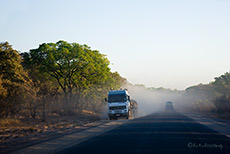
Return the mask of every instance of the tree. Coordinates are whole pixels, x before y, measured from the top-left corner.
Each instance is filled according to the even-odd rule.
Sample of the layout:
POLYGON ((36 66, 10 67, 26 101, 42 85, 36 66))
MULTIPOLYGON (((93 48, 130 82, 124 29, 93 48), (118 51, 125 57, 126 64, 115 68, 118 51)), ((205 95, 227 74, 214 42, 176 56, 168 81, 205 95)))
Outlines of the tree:
POLYGON ((110 72, 109 78, 103 83, 99 85, 95 85, 91 86, 89 90, 87 90, 87 92, 85 96, 84 101, 87 101, 83 104, 80 105, 85 105, 81 107, 84 108, 88 110, 92 111, 95 113, 100 113, 104 111, 105 111, 105 104, 104 98, 108 96, 107 95, 108 91, 112 89, 119 89, 126 83, 126 79, 121 77, 118 73, 119 72, 110 72))
POLYGON ((6 79, 12 82, 21 83, 26 82, 27 79, 28 81, 28 77, 21 64, 22 61, 19 53, 17 52, 19 51, 14 50, 11 45, 10 46, 8 42, 4 42, 0 43, 0 75, 1 75, 3 80, 6 79))
POLYGON ((189 87, 186 89, 184 94, 183 95, 183 99, 184 99, 181 105, 185 105, 184 106, 186 109, 198 111, 203 112, 208 112, 215 111, 216 108, 215 107, 212 101, 214 100, 216 96, 215 94, 215 90, 211 84, 201 84, 197 85, 189 87))
POLYGON ((6 116, 4 117, 6 117, 10 115, 10 114, 14 114, 21 110, 21 105, 24 101, 23 100, 28 89, 30 80, 29 79, 21 64, 21 58, 19 53, 15 50, 12 47, 8 42, 3 42, 1 43, 0 44, 0 89, 2 89, 0 95, 1 99, 0 100, 0 117, 6 116))
POLYGON ((221 77, 216 77, 214 82, 211 83, 216 90, 219 94, 219 95, 226 96, 228 98, 230 98, 230 72, 226 72, 225 74, 220 76, 221 77))
POLYGON ((7 89, 3 87, 3 81, 1 75, 0 78, 0 99, 2 99, 6 97, 7 93, 7 89))
POLYGON ((215 89, 217 93, 217 97, 214 101, 214 103, 216 107, 218 112, 230 112, 230 72, 229 72, 225 73, 226 74, 219 76, 221 77, 216 77, 214 82, 211 83, 212 85, 215 89))
POLYGON ((117 72, 112 73, 111 71, 110 76, 110 80, 108 80, 109 84, 108 82, 108 87, 109 87, 113 89, 119 89, 124 85, 127 83, 127 79, 124 78, 120 76, 121 75, 117 72))
POLYGON ((24 61, 24 66, 27 68, 34 68, 38 69, 39 73, 45 78, 50 78, 55 79, 59 86, 62 90, 64 94, 64 102, 66 102, 67 109, 72 109, 71 104, 73 100, 76 102, 80 100, 81 96, 90 86, 104 83, 109 76, 110 69, 108 68, 109 62, 105 55, 101 54, 96 50, 92 50, 86 45, 82 45, 75 43, 68 43, 65 41, 59 41, 56 43, 44 43, 40 45, 37 49, 33 49, 28 53, 24 53, 22 54, 24 61), (73 92, 75 95, 74 97, 73 92))

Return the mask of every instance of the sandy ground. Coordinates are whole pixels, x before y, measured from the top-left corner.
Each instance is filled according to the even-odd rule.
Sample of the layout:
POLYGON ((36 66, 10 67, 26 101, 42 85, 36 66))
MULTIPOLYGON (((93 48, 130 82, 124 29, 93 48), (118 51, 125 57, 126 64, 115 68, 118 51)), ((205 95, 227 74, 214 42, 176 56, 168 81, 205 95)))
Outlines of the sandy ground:
POLYGON ((47 121, 43 122, 39 119, 28 119, 30 118, 20 120, 20 123, 7 125, 6 126, 2 125, 0 125, 0 153, 5 153, 33 145, 39 143, 52 139, 53 139, 66 135, 70 134, 74 132, 79 131, 86 128, 90 126, 96 126, 100 124, 101 123, 99 118, 95 116, 89 115, 85 115, 81 116, 51 116, 47 117, 47 121))

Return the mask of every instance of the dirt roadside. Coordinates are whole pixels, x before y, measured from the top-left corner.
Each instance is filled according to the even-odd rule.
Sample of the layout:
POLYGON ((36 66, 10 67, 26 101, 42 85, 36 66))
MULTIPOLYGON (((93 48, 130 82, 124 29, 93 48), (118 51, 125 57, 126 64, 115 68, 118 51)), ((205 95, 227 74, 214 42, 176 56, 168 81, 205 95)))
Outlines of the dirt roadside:
POLYGON ((85 124, 78 126, 63 128, 46 130, 46 132, 42 132, 28 133, 27 135, 19 136, 15 138, 12 138, 6 142, 1 142, 0 145, 0 153, 54 153, 56 152, 72 146, 85 140, 91 137, 95 136, 112 129, 128 121, 126 120, 109 121, 107 120, 98 120, 100 121, 89 122, 85 124))
POLYGON ((55 138, 49 139, 46 141, 41 142, 22 149, 17 150, 11 153, 16 154, 22 154, 20 153, 27 154, 37 154, 44 153, 42 154, 51 153, 56 153, 67 148, 71 147, 84 141, 92 137, 99 135, 112 129, 119 126, 120 125, 125 123, 129 120, 121 120, 113 121, 104 120, 96 122, 89 124, 87 124, 82 127, 85 127, 68 134, 64 134, 55 138))
POLYGON ((101 119, 96 116, 89 114, 85 114, 80 116, 56 116, 52 115, 48 117, 46 121, 42 121, 42 120, 38 118, 34 119, 27 117, 22 118, 18 117, 14 118, 0 119, 0 153, 7 153, 39 143, 68 134, 87 128, 91 126, 95 126, 101 124, 101 119))

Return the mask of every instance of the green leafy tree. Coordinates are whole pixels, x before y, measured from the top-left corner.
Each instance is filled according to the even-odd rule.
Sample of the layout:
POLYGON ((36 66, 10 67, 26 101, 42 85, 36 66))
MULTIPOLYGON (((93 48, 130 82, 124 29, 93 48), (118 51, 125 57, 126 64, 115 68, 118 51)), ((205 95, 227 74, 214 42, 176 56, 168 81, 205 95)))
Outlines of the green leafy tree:
POLYGON ((33 49, 28 53, 23 53, 24 65, 28 68, 36 68, 39 72, 45 78, 51 78, 55 80, 63 91, 67 109, 73 109, 70 105, 74 99, 75 103, 80 100, 83 93, 93 85, 100 84, 104 83, 109 76, 110 69, 108 68, 109 62, 105 55, 101 54, 96 50, 92 50, 86 45, 82 45, 75 43, 68 43, 65 41, 59 41, 56 43, 44 43, 40 45, 37 49, 33 49))
POLYGON ((21 64, 22 61, 19 53, 17 52, 19 51, 14 50, 11 45, 10 46, 8 42, 4 42, 0 43, 0 76, 1 74, 3 81, 4 79, 8 80, 12 82, 21 83, 26 82, 27 79, 28 81, 28 77, 21 64))
POLYGON ((112 89, 120 89, 123 85, 127 83, 127 80, 125 78, 121 77, 119 73, 117 72, 111 72, 110 75, 110 80, 108 80, 109 84, 108 82, 108 87, 110 87, 112 89))
POLYGON ((103 113, 104 110, 105 112, 106 105, 107 105, 104 100, 107 96, 108 91, 112 89, 119 89, 126 83, 126 79, 121 77, 118 73, 119 72, 110 72, 109 79, 108 77, 105 83, 98 85, 93 85, 88 91, 87 89, 87 93, 85 96, 84 100, 85 102, 81 108, 83 108, 91 111, 98 114, 103 113))

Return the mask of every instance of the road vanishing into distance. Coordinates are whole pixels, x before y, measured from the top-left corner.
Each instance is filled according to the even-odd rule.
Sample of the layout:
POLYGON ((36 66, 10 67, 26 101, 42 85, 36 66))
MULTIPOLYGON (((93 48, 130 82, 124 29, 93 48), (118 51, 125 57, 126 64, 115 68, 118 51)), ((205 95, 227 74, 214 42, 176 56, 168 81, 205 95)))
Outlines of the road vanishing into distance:
POLYGON ((115 128, 111 130, 89 139, 81 143, 74 146, 61 151, 59 153, 87 154, 89 153, 96 154, 102 154, 104 153, 111 154, 175 154, 222 154, 223 153, 230 154, 230 140, 227 136, 209 128, 180 113, 172 111, 173 112, 162 112, 157 113, 131 120, 126 123, 115 128))

